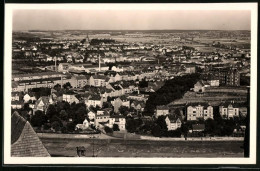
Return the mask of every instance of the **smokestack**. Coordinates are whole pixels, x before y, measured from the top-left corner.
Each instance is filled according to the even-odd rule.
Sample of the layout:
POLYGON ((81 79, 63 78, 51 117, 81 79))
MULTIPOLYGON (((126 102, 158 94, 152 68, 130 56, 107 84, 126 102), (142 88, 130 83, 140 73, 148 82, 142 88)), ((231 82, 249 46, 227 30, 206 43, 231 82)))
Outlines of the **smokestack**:
POLYGON ((54 57, 55 63, 55 73, 57 70, 57 68, 56 59, 57 61, 56 57, 57 56, 54 57))
POLYGON ((100 60, 100 54, 99 57, 99 71, 101 71, 100 60))

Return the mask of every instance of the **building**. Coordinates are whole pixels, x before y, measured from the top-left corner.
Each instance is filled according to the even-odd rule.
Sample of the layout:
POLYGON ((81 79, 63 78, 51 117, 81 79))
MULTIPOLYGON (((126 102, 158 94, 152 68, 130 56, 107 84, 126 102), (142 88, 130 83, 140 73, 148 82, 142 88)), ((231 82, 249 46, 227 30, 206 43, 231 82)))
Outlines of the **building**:
POLYGON ((181 128, 182 123, 180 119, 175 117, 167 116, 165 120, 165 121, 167 125, 168 131, 173 130, 177 130, 175 129, 181 128))
POLYGON ((194 133, 199 132, 203 132, 205 129, 205 125, 203 124, 192 124, 192 132, 194 133))
POLYGON ((90 121, 95 120, 96 114, 92 111, 91 110, 88 114, 88 119, 89 117, 90 121))
POLYGON ((110 116, 108 126, 111 128, 113 128, 113 125, 116 124, 117 124, 120 130, 125 130, 125 126, 126 122, 125 117, 120 115, 113 115, 115 116, 110 116))
POLYGON ((163 106, 157 106, 156 109, 156 116, 157 118, 162 115, 168 115, 169 113, 169 107, 165 105, 161 105, 163 106))
POLYGON ((108 77, 101 75, 94 75, 90 77, 89 80, 89 84, 90 86, 99 87, 104 87, 106 86, 109 79, 108 77))
POLYGON ((11 101, 11 108, 14 109, 21 109, 23 107, 24 103, 23 101, 11 101))
POLYGON ((196 72, 196 68, 194 67, 186 67, 185 73, 187 73, 191 74, 196 72))
POLYGON ((96 116, 94 117, 96 117, 95 121, 95 125, 97 125, 98 127, 99 124, 106 123, 109 121, 110 115, 108 112, 109 111, 103 110, 98 110, 96 116))
POLYGON ((40 110, 44 112, 46 111, 49 105, 49 104, 53 104, 53 101, 51 97, 45 96, 43 96, 39 98, 35 103, 35 108, 33 110, 35 111, 40 110))
MULTIPOLYGON (((58 71, 61 72, 67 72, 71 66, 71 64, 67 63, 60 63, 58 66, 58 71)), ((68 58, 67 57, 67 59, 68 59, 68 58)), ((72 59, 71 60, 72 62, 72 59)), ((70 61, 70 60, 69 59, 69 61, 70 61)))
POLYGON ((77 98, 75 93, 65 93, 67 94, 64 93, 62 97, 63 101, 65 101, 69 103, 70 103, 70 104, 75 102, 76 104, 79 103, 79 99, 77 98))
POLYGON ((144 111, 145 106, 145 102, 139 101, 134 101, 131 103, 131 107, 138 111, 142 111, 140 112, 144 111))
POLYGON ((11 157, 51 157, 47 150, 32 127, 29 122, 19 115, 17 111, 12 114, 11 121, 11 157))
POLYGON ((199 119, 203 119, 206 120, 210 118, 213 119, 213 107, 209 105, 205 104, 192 104, 194 105, 189 105, 187 108, 187 121, 195 120, 199 119))
POLYGON ((87 119, 85 119, 82 124, 77 124, 75 128, 75 130, 83 130, 83 131, 89 128, 89 123, 87 119))
POLYGON ((227 119, 235 117, 239 117, 239 106, 238 104, 230 103, 224 103, 220 105, 219 108, 219 112, 222 117, 223 118, 227 119))
POLYGON ((210 84, 205 81, 199 81, 195 84, 194 85, 194 92, 205 92, 205 88, 210 87, 210 84))
POLYGON ((86 106, 91 107, 89 106, 97 107, 98 106, 102 108, 103 102, 103 98, 99 95, 92 95, 89 99, 85 100, 85 102, 86 106))
POLYGON ((211 87, 218 87, 220 85, 219 80, 215 79, 210 79, 212 80, 207 80, 207 81, 211 87))
POLYGON ((217 68, 213 68, 209 70, 209 74, 206 74, 203 78, 207 80, 209 77, 213 77, 218 80, 219 80, 219 85, 224 86, 240 86, 240 74, 238 70, 239 69, 233 68, 227 68, 219 67, 217 68))
POLYGON ((119 112, 119 108, 122 106, 124 106, 130 108, 130 101, 128 100, 127 99, 125 96, 120 96, 122 97, 119 97, 115 99, 113 100, 115 101, 111 101, 111 103, 114 107, 114 112, 118 113, 119 112))
POLYGON ((87 77, 85 76, 72 76, 71 79, 71 86, 75 88, 81 88, 89 84, 88 81, 87 77))

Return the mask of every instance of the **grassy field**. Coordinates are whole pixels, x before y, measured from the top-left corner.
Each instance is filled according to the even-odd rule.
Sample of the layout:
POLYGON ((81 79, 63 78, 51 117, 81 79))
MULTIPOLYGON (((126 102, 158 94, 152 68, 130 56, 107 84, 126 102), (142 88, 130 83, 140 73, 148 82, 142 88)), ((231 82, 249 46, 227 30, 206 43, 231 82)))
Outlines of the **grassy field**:
MULTIPOLYGON (((99 157, 179 157, 177 158, 184 157, 243 157, 243 149, 240 147, 243 145, 243 141, 161 141, 139 140, 108 139, 94 139, 94 156, 99 157)), ((86 150, 86 157, 91 157, 93 154, 93 140, 87 139, 72 139, 50 138, 41 138, 43 143, 49 152, 53 157, 77 157, 76 148, 78 146, 84 146, 86 150)))

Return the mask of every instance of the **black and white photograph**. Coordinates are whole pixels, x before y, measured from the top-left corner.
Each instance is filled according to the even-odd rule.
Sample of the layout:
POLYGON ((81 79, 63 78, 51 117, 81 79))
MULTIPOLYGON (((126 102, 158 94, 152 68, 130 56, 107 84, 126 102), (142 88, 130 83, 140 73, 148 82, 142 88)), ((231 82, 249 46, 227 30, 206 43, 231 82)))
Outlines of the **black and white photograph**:
POLYGON ((257 76, 257 3, 181 4, 88 4, 6 4, 5 19, 4 94, 4 164, 152 164, 256 164, 256 125, 257 112, 256 108, 257 76))

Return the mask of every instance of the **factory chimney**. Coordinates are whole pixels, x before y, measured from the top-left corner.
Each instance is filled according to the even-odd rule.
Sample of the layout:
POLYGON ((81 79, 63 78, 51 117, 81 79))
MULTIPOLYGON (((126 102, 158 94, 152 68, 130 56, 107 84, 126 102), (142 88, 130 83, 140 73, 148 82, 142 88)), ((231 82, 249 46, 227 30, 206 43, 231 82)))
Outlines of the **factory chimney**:
POLYGON ((101 67, 100 60, 100 54, 99 56, 99 73, 101 71, 101 67))
POLYGON ((56 56, 54 57, 55 63, 55 73, 57 70, 57 65, 56 60, 57 60, 56 56))

